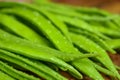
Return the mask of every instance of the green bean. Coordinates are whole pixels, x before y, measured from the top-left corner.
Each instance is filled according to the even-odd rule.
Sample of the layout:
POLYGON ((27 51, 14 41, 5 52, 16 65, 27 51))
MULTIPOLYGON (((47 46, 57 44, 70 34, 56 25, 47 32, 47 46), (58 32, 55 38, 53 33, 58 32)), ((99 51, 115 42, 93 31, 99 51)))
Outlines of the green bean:
POLYGON ((76 7, 68 5, 60 4, 53 3, 49 2, 43 2, 45 3, 41 2, 37 2, 39 3, 34 3, 41 7, 45 9, 54 13, 58 13, 59 14, 69 16, 67 15, 72 16, 74 16, 78 14, 80 15, 81 13, 81 15, 85 14, 84 17, 81 16, 82 19, 85 19, 90 20, 88 19, 95 20, 97 17, 98 22, 100 19, 100 21, 104 20, 101 18, 106 17, 108 17, 108 19, 114 19, 114 16, 110 15, 110 14, 111 13, 106 12, 102 10, 100 11, 99 9, 95 8, 90 8, 76 7), (68 13, 59 12, 61 11, 66 11, 68 13), (72 12, 73 14, 70 15, 68 12, 72 12), (109 15, 111 16, 107 16, 105 15, 109 15), (59 9, 60 11, 58 11, 59 9), (94 13, 94 17, 93 15, 94 13))
MULTIPOLYGON (((76 67, 78 67, 76 68, 83 72, 87 75, 91 77, 96 80, 99 79, 104 80, 101 75, 97 72, 93 65, 90 63, 88 59, 81 59, 83 60, 79 60, 71 62, 71 64, 72 64, 76 67), (84 63, 82 62, 85 61, 84 63)), ((59 45, 54 44, 58 47, 60 47, 60 49, 62 51, 69 53, 69 52, 73 53, 77 52, 75 53, 81 53, 77 51, 74 47, 72 48, 67 49, 63 48, 65 49, 61 48, 61 46, 66 45, 65 43, 62 43, 59 45), (64 50, 62 50, 62 49, 63 49, 64 50)), ((39 11, 39 10, 37 7, 35 10, 39 11)), ((54 40, 55 41, 53 38, 52 42, 54 40)), ((9 4, 6 5, 9 6, 9 4)), ((5 5, 5 4, 4 3, 4 5, 5 5)), ((29 7, 30 7, 30 6, 29 5, 29 7)), ((33 10, 33 7, 32 8, 33 10)), ((58 38, 58 40, 59 40, 59 39, 58 38)), ((60 41, 61 41, 61 40, 60 39, 60 41)), ((71 45, 72 45, 72 44, 71 43, 71 45)), ((68 46, 67 45, 67 47, 68 47, 68 46)))
POLYGON ((24 56, 38 60, 40 60, 50 62, 55 64, 66 69, 68 71, 74 74, 79 78, 82 78, 81 74, 75 69, 70 65, 66 63, 60 59, 52 55, 49 55, 51 54, 45 52, 45 51, 39 49, 41 49, 40 47, 36 48, 38 46, 34 47, 36 46, 31 46, 31 43, 30 45, 29 41, 24 40, 20 39, 16 39, 18 38, 11 36, 13 35, 10 35, 7 33, 1 30, 0 31, 1 35, 0 33, 0 48, 5 49, 12 51, 14 51, 14 52, 24 56))
MULTIPOLYGON (((68 31, 65 25, 52 14, 49 13, 42 9, 39 9, 39 12, 43 14, 48 17, 51 21, 48 21, 48 23, 53 22, 56 26, 56 27, 60 29, 63 34, 65 34, 65 35, 69 41, 70 39, 68 35, 67 37, 68 31)), ((10 3, 14 5, 13 6, 16 6, 16 5, 17 4, 17 6, 25 6, 26 7, 31 9, 35 11, 37 10, 38 11, 37 7, 35 6, 33 6, 26 4, 15 3, 10 3)), ((7 5, 9 6, 9 4, 7 5)), ((10 5, 11 6, 13 5, 10 5)))
POLYGON ((119 18, 112 19, 113 22, 119 27, 120 27, 120 23, 119 25, 120 20, 120 16, 117 17, 119 18))
POLYGON ((85 14, 79 13, 72 10, 67 10, 66 12, 62 9, 58 10, 60 9, 52 8, 48 7, 40 6, 40 8, 47 10, 52 13, 55 14, 67 16, 71 17, 75 18, 73 17, 81 19, 88 21, 90 20, 95 21, 102 21, 100 22, 105 21, 107 21, 115 18, 113 17, 105 17, 97 16, 93 15, 95 16, 90 16, 85 14))
MULTIPOLYGON (((19 9, 16 8, 17 9, 11 9, 7 10, 6 8, 6 12, 4 8, 3 12, 16 14, 22 17, 26 18, 35 24, 35 26, 39 28, 39 30, 43 32, 44 35, 45 33, 45 36, 49 37, 47 38, 51 40, 56 47, 57 49, 61 49, 62 50, 67 49, 67 51, 69 51, 67 47, 72 48, 74 47, 70 45, 72 44, 70 43, 69 43, 64 35, 63 36, 59 30, 58 30, 50 23, 42 16, 37 12, 35 12, 28 10, 24 9, 20 9, 22 11, 18 12, 19 9), (62 45, 60 44, 65 44, 67 45, 62 45), (56 46, 59 45, 60 45, 62 46, 56 46), (59 38, 60 42, 58 40, 59 38)), ((70 51, 69 53, 71 53, 70 51)))
POLYGON ((112 29, 107 28, 100 26, 94 26, 90 27, 92 28, 96 31, 98 31, 104 34, 113 38, 113 37, 118 38, 120 37, 120 35, 119 31, 112 29))
POLYGON ((3 14, 0 14, 1 19, 0 17, 0 23, 4 25, 6 26, 4 27, 6 27, 13 32, 22 37, 34 42, 37 43, 48 46, 49 45, 50 47, 50 43, 44 38, 39 35, 29 28, 15 19, 14 17, 3 14))
POLYGON ((24 80, 40 80, 36 78, 25 73, 17 70, 5 63, 1 61, 0 62, 0 70, 5 72, 7 74, 17 79, 24 80))
MULTIPOLYGON (((76 55, 70 55, 69 54, 67 55, 67 54, 64 54, 62 55, 62 54, 60 54, 60 58, 63 58, 66 61, 74 60, 75 58, 85 58, 85 57, 93 57, 96 56, 96 54, 91 54, 91 55, 77 55, 77 54, 76 55), (72 58, 73 57, 73 58, 72 58)), ((4 24, 6 24, 7 26, 9 26, 8 28, 14 27, 14 25, 9 24, 11 23, 10 21, 12 21, 13 20, 13 22, 12 23, 15 22, 16 25, 17 25, 16 21, 15 20, 14 21, 13 18, 6 15, 3 15, 3 16, 1 15, 4 18, 2 21, 4 24), (5 20, 4 22, 4 19, 6 19, 9 20, 9 22, 5 20), (6 17, 4 18, 4 16, 6 17), (6 24, 8 22, 8 24, 6 24), (10 22, 10 23, 9 22, 10 22), (11 26, 10 26, 11 25, 11 26)), ((17 29, 18 29, 16 32, 18 33, 19 32, 19 34, 24 36, 24 34, 22 34, 23 32, 21 33, 20 29, 23 29, 22 26, 19 27, 19 26, 17 26, 18 28, 16 28, 17 29), (20 32, 19 32, 20 31, 20 32)), ((60 53, 55 51, 54 53, 60 53)), ((27 30, 24 29, 25 30, 25 34, 27 30)), ((28 39, 31 40, 32 38, 28 39)), ((12 28, 12 29, 15 29, 15 28, 12 28)), ((16 27, 16 26, 15 26, 16 27)), ((27 35, 27 34, 26 34, 27 35)), ((26 36, 27 37, 27 36, 26 36)), ((28 37, 29 37, 29 36, 28 37)), ((33 37, 33 36, 32 36, 33 37)), ((57 54, 56 54, 57 55, 57 54)))
POLYGON ((116 69, 120 70, 120 66, 115 65, 116 69))
POLYGON ((9 80, 7 79, 11 80, 15 80, 15 79, 11 77, 2 71, 0 71, 0 80, 9 80))
POLYGON ((106 40, 106 42, 111 48, 116 49, 120 48, 120 39, 113 39, 111 40, 106 40))
POLYGON ((78 60, 72 61, 71 63, 74 67, 80 71, 94 80, 100 80, 98 79, 103 80, 104 80, 102 76, 99 74, 95 68, 96 67, 92 64, 90 60, 86 59, 80 59, 78 60))
POLYGON ((92 24, 94 26, 102 27, 106 27, 106 28, 119 31, 119 29, 117 25, 111 20, 110 21, 100 22, 96 21, 96 22, 91 21, 87 22, 91 25, 92 24))
POLYGON ((119 27, 116 25, 115 25, 113 21, 105 21, 106 26, 110 27, 112 29, 119 30, 120 31, 119 27))
POLYGON ((20 66, 28 70, 33 71, 31 72, 38 74, 36 75, 40 75, 38 76, 48 80, 66 80, 66 79, 51 69, 42 63, 41 62, 37 63, 34 61, 27 59, 25 59, 25 58, 18 55, 13 54, 15 53, 11 53, 7 51, 5 51, 0 49, 0 56, 1 54, 0 58, 1 58, 7 61, 11 62, 20 66))
POLYGON ((104 48, 102 49, 109 51, 113 54, 115 54, 117 52, 111 49, 113 48, 109 47, 109 46, 105 41, 97 36, 96 35, 96 34, 91 33, 87 31, 82 30, 73 28, 69 28, 70 32, 71 32, 83 35, 87 37, 88 38, 93 41, 100 46, 102 47, 100 48, 104 48))
MULTIPOLYGON (((100 79, 104 79, 100 75, 96 70, 94 67, 89 67, 93 65, 90 65, 86 69, 81 68, 83 71, 85 71, 85 72, 87 75, 94 75, 94 76, 92 76, 95 79, 96 78, 95 75, 97 75, 97 77, 99 77, 100 79), (91 74, 91 71, 90 70, 93 70, 93 73, 96 73, 96 74, 91 74), (90 71, 87 71, 87 69, 90 71)), ((61 50, 63 49, 64 50, 66 49, 66 47, 71 47, 71 45, 70 46, 66 45, 66 47, 64 45, 61 45, 61 44, 66 44, 64 40, 64 43, 62 43, 60 44, 61 50), (63 48, 64 46, 65 48, 63 48)), ((72 52, 72 53, 75 53, 76 50, 75 49, 74 51, 72 50, 73 48, 70 50, 70 48, 65 51, 68 51, 67 53, 71 53, 72 52)), ((80 65, 85 64, 85 63, 82 63, 79 65, 80 68, 80 65)), ((69 69, 70 73, 72 69, 69 69)), ((61 43, 61 40, 59 38, 57 40, 60 40, 61 43)), ((34 22, 36 22, 35 20, 34 22)), ((56 34, 55 32, 54 34, 56 34)), ((55 39, 54 41, 56 41, 55 39)), ((85 65, 83 65, 84 67, 85 65)), ((34 19, 32 18, 32 19, 34 19)), ((88 63, 90 63, 88 62, 88 63)), ((26 10, 25 10, 26 11, 26 10)), ((12 12, 13 12, 13 11, 12 12)), ((30 14, 30 13, 29 13, 30 14)), ((31 17, 31 16, 30 17, 31 17)), ((38 22, 38 21, 37 21, 38 22)), ((46 25, 45 26, 46 26, 46 25)), ((48 25, 49 26, 49 25, 48 25)), ((50 35, 50 34, 49 34, 50 35)), ((58 36, 58 35, 57 35, 58 36)), ((57 46, 58 46, 58 45, 57 46)), ((78 52, 77 52, 78 53, 78 52)), ((38 57, 38 56, 37 56, 38 57)), ((88 60, 89 61, 89 60, 88 60)), ((80 62, 80 61, 79 61, 80 62)), ((79 63, 78 63, 79 64, 79 63)), ((73 74, 73 73, 72 73, 73 74)), ((75 73, 74 73, 75 74, 75 73)), ((79 78, 80 78, 80 77, 79 78)))
MULTIPOLYGON (((74 55, 71 55, 67 54, 69 55, 65 54, 59 54, 61 55, 57 57, 59 57, 66 61, 74 60, 76 58, 81 58, 90 57, 97 56, 95 54, 87 55, 82 55, 84 56, 80 55, 76 54, 77 55, 72 54, 74 55)), ((46 51, 49 53, 51 52, 48 51, 52 49, 50 49, 46 51)), ((55 51, 54 53, 60 53, 60 52, 55 51)), ((6 19, 7 19, 7 18, 6 17, 6 19)), ((10 23, 10 25, 11 25, 11 24, 10 23)), ((20 26, 20 28, 21 28, 21 27, 20 26)), ((20 32, 20 34, 21 34, 21 33, 20 32)), ((44 50, 45 50, 45 49, 44 48, 44 50)), ((51 54, 52 54, 53 53, 51 53, 51 54)), ((56 54, 56 55, 57 55, 58 54, 56 54)))
MULTIPOLYGON (((64 16, 58 17, 68 23, 68 24, 70 24, 70 25, 75 25, 73 27, 76 27, 80 29, 76 29, 79 32, 78 30, 81 29, 85 30, 91 33, 95 33, 96 35, 104 39, 110 39, 97 31, 95 32, 95 30, 90 27, 91 26, 85 23, 84 21, 81 20, 73 19, 68 17, 64 17, 64 16), (74 20, 74 21, 73 21, 74 20)), ((98 42, 100 42, 100 45, 102 45, 103 48, 104 48, 112 53, 115 53, 116 52, 109 47, 109 46, 107 46, 108 45, 103 43, 103 41, 100 41, 100 40, 99 41, 97 40, 98 42), (102 44, 101 44, 102 43, 102 44)), ((68 27, 68 29, 70 28, 68 27)), ((93 36, 95 36, 92 34, 93 36)), ((72 30, 72 29, 71 30, 72 30)), ((73 29, 74 30, 74 29, 73 29)), ((89 34, 89 33, 88 33, 89 34)))
POLYGON ((64 16, 61 16, 57 15, 58 18, 63 21, 67 23, 68 24, 73 25, 73 27, 75 27, 86 30, 90 32, 94 33, 100 37, 104 39, 109 39, 109 38, 100 33, 96 31, 90 27, 92 25, 87 24, 85 21, 78 19, 68 17, 64 16))
POLYGON ((89 52, 95 52, 100 54, 101 55, 95 58, 97 59, 107 68, 111 71, 119 78, 120 78, 120 76, 116 69, 115 68, 111 60, 105 51, 106 50, 103 50, 100 46, 95 44, 94 42, 79 34, 79 35, 71 33, 70 35, 73 42, 73 43, 81 48, 82 48, 89 52))
POLYGON ((102 21, 111 20, 111 17, 108 17, 104 18, 103 16, 103 18, 96 16, 90 17, 87 15, 81 14, 74 11, 70 10, 65 12, 65 11, 61 9, 61 10, 56 9, 52 8, 54 9, 47 7, 49 8, 41 7, 43 6, 39 7, 34 5, 35 6, 23 3, 21 4, 22 3, 10 2, 1 2, 0 5, 2 7, 8 7, 12 6, 10 7, 15 6, 24 6, 28 7, 32 9, 35 9, 36 7, 36 11, 38 9, 39 10, 41 8, 47 9, 48 10, 54 13, 55 13, 59 14, 73 17, 77 17, 84 20, 94 20, 92 21, 96 20, 94 21, 98 20, 96 21, 102 21), (68 12, 70 11, 70 13, 68 12))
MULTIPOLYGON (((61 59, 68 62, 71 61, 73 61, 75 59, 82 58, 93 57, 99 55, 97 54, 80 54, 82 55, 76 54, 71 54, 71 55, 67 53, 64 53, 59 51, 45 46, 39 45, 35 45, 35 44, 28 41, 25 41, 18 38, 15 39, 19 42, 23 41, 21 42, 27 44, 25 45, 30 44, 28 45, 35 47, 32 45, 38 46, 36 48, 41 51, 44 52, 48 53, 61 59)), ((11 37, 15 38, 12 36, 11 36, 11 37)), ((8 33, 7 35, 9 35, 8 33)), ((4 34, 4 33, 3 32, 3 34, 4 34)), ((13 41, 13 40, 12 39, 12 41, 13 41)))
POLYGON ((63 22, 56 18, 57 17, 47 11, 43 10, 45 9, 40 9, 39 11, 49 18, 51 21, 49 22, 53 22, 54 25, 59 29, 60 29, 60 30, 65 36, 69 41, 71 41, 69 36, 68 35, 69 33, 67 27, 63 22))
POLYGON ((113 77, 116 77, 112 72, 102 67, 97 64, 93 63, 93 64, 96 68, 96 69, 105 74, 113 77))

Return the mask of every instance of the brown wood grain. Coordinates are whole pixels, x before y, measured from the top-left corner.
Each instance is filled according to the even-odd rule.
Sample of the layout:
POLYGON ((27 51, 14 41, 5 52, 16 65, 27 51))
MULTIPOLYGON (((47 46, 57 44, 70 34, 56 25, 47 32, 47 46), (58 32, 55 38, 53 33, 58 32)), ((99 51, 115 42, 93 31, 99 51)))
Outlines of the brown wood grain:
POLYGON ((115 13, 120 13, 120 0, 52 0, 52 1, 61 3, 74 5, 77 6, 84 6, 87 7, 85 6, 90 7, 96 7, 101 8, 110 12, 115 13))

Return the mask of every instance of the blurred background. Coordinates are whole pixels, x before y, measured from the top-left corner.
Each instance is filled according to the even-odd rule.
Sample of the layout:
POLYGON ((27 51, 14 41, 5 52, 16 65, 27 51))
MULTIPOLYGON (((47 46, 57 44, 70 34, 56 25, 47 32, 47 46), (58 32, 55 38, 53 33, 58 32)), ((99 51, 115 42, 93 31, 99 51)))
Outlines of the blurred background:
MULTIPOLYGON (((81 6, 92 7, 96 7, 101 8, 113 13, 120 13, 120 0, 50 0, 50 1, 62 3, 67 4, 71 4, 77 6, 81 6)), ((0 0, 1 1, 18 1, 22 2, 22 1, 26 2, 30 2, 31 4, 32 0, 0 0)))

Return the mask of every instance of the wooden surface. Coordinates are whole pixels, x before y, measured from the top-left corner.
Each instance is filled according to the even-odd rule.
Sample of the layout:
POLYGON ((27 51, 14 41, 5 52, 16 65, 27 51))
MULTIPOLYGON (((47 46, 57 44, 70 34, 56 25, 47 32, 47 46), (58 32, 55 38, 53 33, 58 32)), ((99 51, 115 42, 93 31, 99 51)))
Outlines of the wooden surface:
MULTIPOLYGON (((120 13, 120 0, 50 0, 50 1, 62 3, 67 4, 69 4, 77 6, 81 6, 94 7, 98 7, 106 10, 113 13, 120 13)), ((22 2, 22 1, 26 2, 30 2, 34 0, 0 0, 1 1, 18 1, 22 2)))
POLYGON ((98 7, 106 10, 113 13, 120 13, 120 0, 52 0, 52 1, 66 4, 71 4, 77 6, 75 5, 80 6, 94 7, 98 7))

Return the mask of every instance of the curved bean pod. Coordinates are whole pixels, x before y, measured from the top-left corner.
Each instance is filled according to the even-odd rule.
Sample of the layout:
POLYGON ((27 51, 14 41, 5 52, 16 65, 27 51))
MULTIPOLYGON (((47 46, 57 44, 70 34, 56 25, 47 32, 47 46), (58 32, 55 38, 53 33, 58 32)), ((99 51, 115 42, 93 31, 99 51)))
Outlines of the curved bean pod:
POLYGON ((15 80, 15 79, 11 77, 2 71, 0 71, 0 77, 1 75, 0 80, 9 80, 7 79, 11 80, 15 80))
POLYGON ((65 80, 67 79, 63 77, 59 74, 48 67, 42 63, 41 62, 37 63, 36 62, 25 58, 10 52, 0 49, 0 58, 9 62, 11 62, 20 66, 25 69, 29 70, 38 75, 38 76, 48 80, 65 80))
POLYGON ((34 42, 40 44, 48 46, 50 46, 50 44, 46 39, 39 35, 31 29, 27 27, 27 26, 23 24, 18 21, 16 21, 18 20, 14 18, 14 17, 3 14, 0 14, 1 19, 0 17, 0 23, 10 30, 14 33, 22 37, 34 42))
POLYGON ((116 69, 111 60, 107 54, 101 47, 97 45, 93 42, 85 37, 79 34, 79 35, 71 33, 70 35, 73 42, 73 43, 81 48, 82 48, 89 52, 94 52, 95 50, 95 52, 100 54, 101 55, 95 58, 97 59, 107 68, 111 71, 119 78, 120 78, 120 76, 116 69), (89 48, 86 48, 87 47, 89 48))
POLYGON ((109 51, 113 54, 115 54, 117 52, 110 47, 109 46, 105 41, 105 40, 102 39, 97 36, 96 35, 96 34, 91 33, 87 31, 74 28, 69 28, 70 31, 74 33, 75 33, 86 36, 86 37, 90 39, 100 46, 102 47, 100 48, 104 48, 102 49, 109 51))
POLYGON ((0 70, 5 72, 7 74, 17 79, 26 80, 39 80, 39 79, 29 75, 23 72, 17 70, 12 67, 1 61, 0 62, 0 70))
POLYGON ((0 31, 0 48, 5 49, 12 51, 13 51, 18 54, 31 58, 38 60, 40 60, 50 62, 55 64, 61 67, 62 67, 68 71, 76 75, 78 79, 79 78, 82 78, 82 76, 75 68, 61 60, 61 59, 58 58, 53 55, 51 55, 48 53, 42 50, 39 49, 41 48, 37 49, 35 46, 31 46, 31 44, 29 44, 29 42, 25 40, 21 39, 16 39, 18 38, 14 37, 11 35, 1 30, 0 31))

